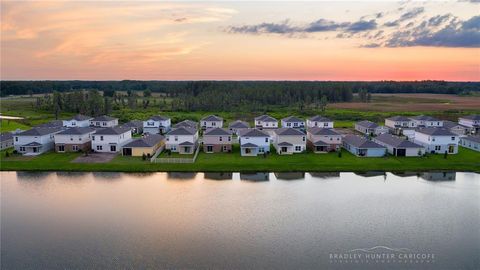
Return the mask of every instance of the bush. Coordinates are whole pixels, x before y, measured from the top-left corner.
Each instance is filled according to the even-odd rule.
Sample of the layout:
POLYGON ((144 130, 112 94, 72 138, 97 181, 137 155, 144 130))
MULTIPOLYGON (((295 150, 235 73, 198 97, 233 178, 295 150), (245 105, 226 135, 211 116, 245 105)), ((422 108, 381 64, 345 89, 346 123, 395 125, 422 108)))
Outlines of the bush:
POLYGON ((446 150, 444 153, 444 159, 447 159, 448 154, 446 150))
POLYGON ((341 158, 342 156, 342 152, 340 149, 338 152, 338 157, 341 158))
POLYGON ((142 160, 144 160, 145 161, 147 157, 145 153, 143 153, 142 156, 142 160))
POLYGON ((5 157, 9 157, 10 156, 9 151, 6 151, 5 153, 5 157))
POLYGON ((151 158, 151 154, 149 152, 147 155, 147 158, 151 158))
POLYGON ((17 150, 13 150, 13 154, 17 154, 19 152, 17 150))

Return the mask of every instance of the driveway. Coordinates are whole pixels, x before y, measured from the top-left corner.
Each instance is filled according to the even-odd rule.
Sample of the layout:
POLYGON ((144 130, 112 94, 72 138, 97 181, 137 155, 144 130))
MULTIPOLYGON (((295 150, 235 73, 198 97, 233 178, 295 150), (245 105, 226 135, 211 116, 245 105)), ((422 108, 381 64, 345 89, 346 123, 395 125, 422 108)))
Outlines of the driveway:
POLYGON ((117 154, 118 153, 89 153, 88 156, 82 155, 78 157, 71 162, 75 163, 106 163, 111 161, 117 154))

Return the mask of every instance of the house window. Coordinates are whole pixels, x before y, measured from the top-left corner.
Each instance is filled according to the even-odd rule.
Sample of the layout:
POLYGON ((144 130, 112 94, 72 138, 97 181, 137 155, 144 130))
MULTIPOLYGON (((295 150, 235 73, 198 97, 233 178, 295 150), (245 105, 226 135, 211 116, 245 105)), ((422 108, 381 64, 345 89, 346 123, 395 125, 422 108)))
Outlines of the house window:
POLYGON ((207 146, 207 152, 213 152, 213 146, 209 146, 211 145, 207 146))
POLYGON ((287 126, 290 127, 291 125, 291 123, 287 123, 287 126))
POLYGON ((103 141, 104 140, 103 136, 100 136, 100 140, 103 141))
POLYGON ((294 123, 294 127, 298 127, 298 123, 294 123))
POLYGON ((95 141, 95 136, 92 135, 92 140, 95 141))
POLYGON ((264 148, 263 147, 259 147, 258 150, 259 153, 264 153, 264 148))
POLYGON ((97 145, 96 149, 99 151, 103 150, 103 147, 101 145, 97 145))
POLYGON ((302 137, 302 141, 306 141, 306 137, 302 137))
POLYGON ((435 138, 432 138, 432 141, 435 141, 435 138))
POLYGON ((178 141, 178 136, 175 136, 174 139, 176 141, 178 141))
POLYGON ((436 147, 435 145, 435 150, 438 151, 442 150, 441 149, 441 146, 437 145, 436 147))
POLYGON ((20 151, 23 152, 25 152, 25 147, 20 147, 20 151))
POLYGON ((73 145, 72 148, 73 151, 78 151, 79 149, 78 145, 73 145))
POLYGON ((328 123, 324 123, 324 127, 327 127, 328 125, 328 123))
POLYGON ((451 140, 454 141, 455 139, 455 137, 451 137, 451 140))
POLYGON ((298 151, 302 151, 302 147, 300 146, 296 146, 295 149, 295 151, 300 152, 298 151))
POLYGON ((64 152, 65 150, 65 149, 64 145, 59 145, 58 148, 59 153, 60 152, 64 152))
POLYGON ((230 140, 231 142, 231 137, 230 136, 227 137, 229 142, 230 140))
POLYGON ((223 137, 220 136, 219 139, 219 141, 223 141, 223 137))
POLYGON ((18 142, 18 137, 15 137, 15 141, 18 142))
POLYGON ((106 122, 102 122, 102 125, 105 126, 106 126, 106 122))
POLYGON ((269 138, 265 138, 265 142, 269 143, 267 142, 269 142, 269 138))
POLYGON ((110 151, 112 152, 116 152, 116 146, 115 145, 111 145, 110 147, 110 151))
POLYGON ((216 122, 212 122, 212 126, 216 126, 216 122))
POLYGON ((70 137, 70 140, 73 141, 73 137, 70 137))

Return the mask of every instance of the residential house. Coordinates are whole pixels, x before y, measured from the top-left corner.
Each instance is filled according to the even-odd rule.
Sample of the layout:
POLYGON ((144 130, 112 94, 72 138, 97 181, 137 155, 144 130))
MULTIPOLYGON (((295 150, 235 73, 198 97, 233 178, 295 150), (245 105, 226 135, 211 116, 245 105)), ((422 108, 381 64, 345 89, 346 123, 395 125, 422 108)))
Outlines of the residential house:
POLYGON ((232 133, 230 130, 221 128, 212 128, 206 130, 203 135, 203 150, 205 153, 224 152, 232 152, 232 133))
POLYGON ((170 130, 166 135, 166 148, 172 152, 177 152, 181 154, 193 154, 198 146, 198 142, 199 134, 197 128, 184 127, 181 127, 170 130))
POLYGON ((54 120, 49 122, 37 125, 34 127, 47 128, 59 128, 63 127, 63 120, 54 120))
POLYGON ((118 119, 106 115, 102 115, 94 118, 90 120, 90 126, 100 128, 114 127, 118 125, 118 119))
POLYGON ((413 142, 399 137, 394 135, 388 134, 381 134, 374 138, 373 137, 373 141, 387 148, 388 153, 395 156, 400 156, 413 157, 422 156, 425 152, 425 148, 421 145, 417 144, 413 142))
POLYGON ((342 134, 333 129, 320 127, 312 127, 307 129, 307 147, 316 153, 324 153, 338 150, 341 146, 342 142, 342 134))
MULTIPOLYGON (((165 145, 165 136, 158 134, 153 134, 147 133, 141 138, 134 139, 122 146, 122 152, 123 156, 141 156, 145 155, 149 157, 154 155, 157 151, 159 149, 165 145)), ((143 121, 142 126, 143 128, 143 121)))
POLYGON ((385 133, 388 133, 388 128, 384 126, 380 126, 377 124, 373 122, 365 120, 366 121, 362 121, 355 123, 355 130, 359 131, 361 133, 369 135, 377 135, 385 133))
POLYGON ((480 152, 480 136, 465 136, 467 137, 462 137, 460 140, 460 145, 463 147, 467 148, 480 152))
POLYGON ((190 120, 184 120, 180 122, 174 125, 173 124, 173 128, 186 127, 191 128, 198 129, 198 122, 197 122, 190 120))
POLYGON ((2 150, 10 148, 14 146, 13 139, 13 134, 10 132, 5 132, 0 134, 0 150, 2 150))
POLYGON ((479 134, 480 132, 480 115, 471 115, 467 116, 464 116, 459 118, 459 124, 472 128, 471 132, 475 134, 479 134))
POLYGON ((343 139, 342 144, 345 149, 351 153, 357 156, 362 157, 383 157, 386 153, 386 147, 362 137, 355 135, 346 135, 343 139))
POLYGON ((259 154, 270 153, 270 136, 265 132, 261 130, 252 128, 253 129, 245 129, 240 131, 239 142, 241 149, 241 156, 256 156, 259 154))
POLYGON ((255 128, 262 129, 273 129, 278 128, 278 120, 268 115, 261 115, 263 116, 256 117, 254 120, 255 124, 255 128))
POLYGON ((93 118, 89 116, 87 116, 80 114, 78 114, 73 117, 69 119, 63 121, 62 123, 64 127, 86 127, 90 126, 90 120, 94 119, 93 118))
POLYGON ((281 124, 282 128, 297 128, 301 129, 305 128, 305 121, 301 119, 294 116, 291 116, 281 119, 281 124))
POLYGON ((443 121, 436 118, 429 116, 421 115, 419 116, 415 116, 410 118, 413 122, 414 126, 418 128, 429 127, 443 127, 443 121))
POLYGON ((114 126, 116 127, 111 127, 99 129, 94 133, 96 134, 91 135, 92 141, 92 149, 96 152, 115 153, 119 152, 124 145, 131 141, 132 137, 131 130, 129 127, 114 126))
POLYGON ((456 154, 458 151, 458 147, 459 137, 457 134, 453 133, 447 129, 443 128, 434 128, 432 127, 428 128, 416 129, 414 142, 425 147, 426 152, 431 153, 438 153, 442 154, 446 152, 450 154, 456 154))
POLYGON ((391 129, 393 134, 402 135, 403 130, 407 129, 411 129, 415 128, 415 124, 414 121, 407 117, 403 116, 394 116, 385 119, 385 126, 391 129))
POLYGON ((229 130, 234 134, 238 136, 241 130, 247 129, 251 127, 250 126, 249 123, 244 121, 238 120, 235 121, 229 124, 229 130))
POLYGON ((65 129, 62 127, 36 127, 31 129, 18 133, 14 135, 14 147, 16 151, 22 154, 27 155, 37 155, 54 149, 54 135, 60 132, 65 129))
POLYGON ((468 127, 452 121, 443 121, 443 127, 460 136, 464 136, 466 135, 471 134, 471 132, 472 128, 468 127))
POLYGON ((143 132, 143 121, 137 120, 132 120, 128 122, 121 125, 123 127, 127 127, 131 129, 132 135, 138 134, 142 134, 143 132))
POLYGON ((96 131, 95 129, 88 127, 72 127, 55 134, 54 136, 55 146, 55 152, 73 152, 82 151, 86 152, 91 150, 91 137, 96 131))
POLYGON ((287 154, 300 153, 306 151, 306 134, 303 132, 295 128, 280 128, 275 130, 275 134, 273 138, 273 144, 278 154, 287 154))
POLYGON ((307 124, 307 128, 319 127, 320 128, 328 128, 330 129, 334 127, 334 123, 333 120, 330 119, 322 116, 317 115, 310 118, 308 118, 306 124, 307 124))
POLYGON ((223 126, 223 118, 214 115, 210 115, 201 119, 200 124, 201 122, 201 127, 203 130, 211 128, 222 128, 223 126))
POLYGON ((143 133, 158 134, 164 134, 168 132, 171 128, 171 119, 167 117, 157 115, 151 117, 147 120, 143 122, 143 133))

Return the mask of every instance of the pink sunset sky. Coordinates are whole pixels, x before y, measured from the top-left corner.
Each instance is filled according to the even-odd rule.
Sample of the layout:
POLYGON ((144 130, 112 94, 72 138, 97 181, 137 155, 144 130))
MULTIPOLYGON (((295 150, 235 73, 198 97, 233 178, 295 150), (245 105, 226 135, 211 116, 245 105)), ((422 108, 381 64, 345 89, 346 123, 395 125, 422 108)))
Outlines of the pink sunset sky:
POLYGON ((224 2, 88 1, 1 1, 1 80, 120 80, 127 79, 150 80, 423 80, 480 81, 480 5, 477 0, 467 1, 417 2, 413 1, 297 2, 224 2))

